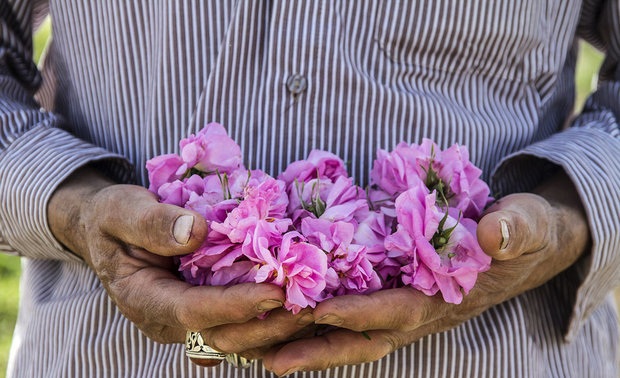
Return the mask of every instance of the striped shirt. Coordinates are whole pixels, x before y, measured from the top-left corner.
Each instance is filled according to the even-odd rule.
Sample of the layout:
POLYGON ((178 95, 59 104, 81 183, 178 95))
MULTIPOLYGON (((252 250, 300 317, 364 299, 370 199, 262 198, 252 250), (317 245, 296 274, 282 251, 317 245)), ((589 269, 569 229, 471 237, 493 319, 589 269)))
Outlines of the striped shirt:
POLYGON ((245 165, 275 174, 292 161, 306 157, 313 147, 339 154, 358 183, 366 184, 376 148, 392 149, 399 141, 417 142, 427 136, 444 148, 456 142, 469 146, 472 161, 483 169, 497 196, 530 189, 555 167, 561 166, 574 181, 587 211, 593 247, 579 262, 544 285, 494 307, 450 331, 430 335, 375 362, 294 375, 298 377, 611 377, 618 376, 618 332, 616 315, 609 292, 620 283, 620 11, 619 0, 416 0, 412 1, 330 0, 227 1, 155 0, 54 0, 48 1, 0 0, 0 250, 24 255, 20 310, 7 374, 12 377, 273 377, 258 362, 245 371, 224 364, 207 370, 190 364, 181 345, 161 345, 146 339, 116 308, 93 273, 54 239, 47 223, 45 206, 56 186, 80 166, 91 162, 123 182, 146 184, 145 161, 155 155, 178 151, 177 141, 212 121, 223 123, 245 153, 245 165), (582 114, 572 119, 576 38, 582 37, 606 52, 597 92, 589 99, 582 114), (54 35, 40 73, 31 61, 31 29, 50 10, 54 35))

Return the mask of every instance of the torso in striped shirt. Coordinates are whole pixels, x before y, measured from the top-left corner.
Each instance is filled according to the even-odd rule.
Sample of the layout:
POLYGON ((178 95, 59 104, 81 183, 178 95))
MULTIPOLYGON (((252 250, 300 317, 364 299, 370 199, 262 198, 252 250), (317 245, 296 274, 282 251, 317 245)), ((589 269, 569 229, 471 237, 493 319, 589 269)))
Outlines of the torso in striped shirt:
MULTIPOLYGON (((444 148, 456 142, 469 146, 472 161, 483 169, 486 180, 501 158, 561 129, 572 109, 574 38, 581 11, 580 1, 502 1, 492 0, 340 1, 193 1, 185 0, 99 1, 57 0, 50 3, 55 35, 44 70, 45 83, 39 95, 44 105, 62 115, 71 134, 120 154, 135 164, 138 183, 145 184, 144 162, 155 155, 176 151, 178 140, 213 120, 223 124, 245 153, 245 165, 275 174, 292 161, 303 158, 314 148, 329 150, 341 156, 360 185, 366 184, 376 148, 392 149, 399 141, 416 142, 427 136, 444 148)), ((450 331, 429 336, 374 363, 303 374, 297 377, 383 377, 584 376, 613 359, 614 348, 606 348, 615 329, 614 314, 608 305, 595 312, 573 343, 565 345, 562 340, 577 282, 575 268, 544 286, 502 304, 450 331)), ((46 354, 32 364, 32 375, 51 373, 62 376, 164 376, 257 377, 270 376, 258 362, 245 372, 226 366, 205 370, 191 365, 183 355, 183 345, 165 346, 148 341, 117 312, 91 272, 79 262, 30 261, 25 264, 26 306, 38 312, 24 315, 32 323, 24 329, 31 336, 46 329, 46 354), (43 325, 49 317, 58 321, 51 330, 43 325), (79 353, 86 348, 93 352, 89 357, 79 353), (73 321, 78 314, 85 322, 73 321)), ((28 355, 21 353, 16 360, 20 369, 27 369, 28 355)))

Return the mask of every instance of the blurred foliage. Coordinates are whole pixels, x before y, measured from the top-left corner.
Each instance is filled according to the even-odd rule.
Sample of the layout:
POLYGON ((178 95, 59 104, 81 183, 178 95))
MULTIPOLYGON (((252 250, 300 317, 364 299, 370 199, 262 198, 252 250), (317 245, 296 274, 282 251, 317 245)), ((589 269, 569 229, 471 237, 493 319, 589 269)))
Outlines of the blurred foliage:
MULTIPOLYGON (((0 254, 0 372, 0 378, 5 376, 7 362, 13 329, 16 320, 19 294, 19 279, 20 261, 18 257, 0 254)), ((581 50, 577 65, 576 82, 577 88, 575 108, 578 112, 582 107, 587 96, 596 86, 598 70, 602 61, 602 54, 589 45, 581 42, 580 46, 581 50)), ((33 37, 34 49, 34 60, 38 62, 48 42, 51 31, 51 23, 48 18, 33 37)))
POLYGON ((51 32, 51 20, 48 15, 33 36, 33 60, 38 64, 50 40, 51 32))
POLYGON ((576 112, 580 112, 587 97, 590 93, 596 89, 598 78, 598 72, 603 60, 603 54, 590 45, 584 42, 580 42, 579 47, 580 50, 577 62, 576 75, 576 87, 575 110, 576 112))
POLYGON ((16 321, 19 296, 19 283, 20 261, 18 257, 0 253, 0 377, 4 377, 6 372, 8 356, 14 327, 16 321))
MULTIPOLYGON (((19 295, 20 257, 0 253, 0 378, 5 378, 9 352, 14 328, 17 316, 17 312, 19 295)), ((51 22, 49 16, 41 25, 33 37, 33 60, 38 63, 48 43, 51 32, 51 22)))

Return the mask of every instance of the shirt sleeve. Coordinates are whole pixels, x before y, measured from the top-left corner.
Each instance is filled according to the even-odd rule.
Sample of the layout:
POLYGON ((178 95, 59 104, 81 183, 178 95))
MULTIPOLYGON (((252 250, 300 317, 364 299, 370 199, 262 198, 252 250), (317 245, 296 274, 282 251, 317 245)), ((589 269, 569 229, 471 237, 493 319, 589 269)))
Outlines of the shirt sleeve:
POLYGON ((15 252, 20 255, 35 258, 60 259, 77 259, 74 255, 67 251, 53 236, 48 225, 46 211, 48 202, 53 192, 64 179, 78 168, 87 164, 99 164, 110 166, 122 176, 130 176, 130 166, 125 159, 77 138, 64 130, 64 123, 61 117, 41 109, 34 99, 34 94, 41 82, 41 76, 32 59, 32 32, 33 2, 18 0, 0 2, 0 201, 0 252, 15 252))
POLYGON ((578 29, 578 35, 604 52, 605 59, 599 74, 599 84, 597 90, 587 101, 581 114, 576 117, 569 128, 504 159, 493 174, 492 187, 501 195, 529 189, 531 183, 542 179, 555 167, 562 167, 575 184, 587 214, 592 242, 591 252, 577 264, 582 264, 578 270, 584 272, 582 281, 577 291, 568 328, 565 335, 567 340, 573 339, 584 321, 612 290, 620 284, 620 176, 620 22, 620 0, 585 1, 578 29), (520 177, 535 177, 529 184, 520 177))

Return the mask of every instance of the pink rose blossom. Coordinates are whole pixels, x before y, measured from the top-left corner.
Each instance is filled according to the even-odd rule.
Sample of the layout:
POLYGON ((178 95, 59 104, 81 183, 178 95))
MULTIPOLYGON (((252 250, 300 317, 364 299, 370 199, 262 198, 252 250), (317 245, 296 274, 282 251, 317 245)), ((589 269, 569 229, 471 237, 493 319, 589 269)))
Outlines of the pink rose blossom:
POLYGON ((317 302, 322 299, 322 294, 326 284, 325 277, 327 270, 327 256, 321 249, 314 245, 303 241, 303 236, 297 232, 293 231, 284 234, 281 245, 274 247, 273 254, 265 255, 265 264, 259 268, 255 278, 257 283, 265 282, 272 283, 285 288, 286 293, 285 308, 295 314, 307 307, 315 307, 317 302))
POLYGON ((196 195, 202 195, 204 192, 204 183, 202 178, 197 175, 193 175, 183 181, 179 180, 176 180, 162 184, 159 188, 157 192, 161 202, 164 203, 176 205, 182 207, 186 207, 191 198, 196 195))
POLYGON ((319 247, 327 253, 328 265, 328 274, 327 290, 330 296, 334 295, 357 294, 374 292, 381 288, 381 281, 371 262, 367 259, 366 246, 352 243, 355 226, 351 223, 339 221, 333 223, 324 219, 305 218, 302 222, 302 234, 306 236, 309 242, 319 247))
POLYGON ((397 255, 408 257, 409 261, 401 270, 403 283, 412 286, 428 295, 433 295, 440 290, 447 303, 460 303, 462 299, 462 291, 468 293, 480 272, 486 271, 490 267, 491 258, 484 253, 479 246, 475 234, 474 221, 465 218, 459 222, 454 216, 458 216, 458 210, 454 209, 450 211, 451 215, 443 213, 436 205, 435 192, 429 193, 425 187, 417 186, 400 195, 396 200, 396 207, 398 223, 397 231, 386 238, 385 247, 397 255))
POLYGON ((186 208, 196 211, 209 221, 213 220, 222 222, 233 208, 237 207, 244 194, 248 180, 249 172, 242 169, 238 169, 229 174, 214 174, 205 176, 204 178, 198 175, 193 175, 186 180, 186 187, 189 192, 189 198, 185 204, 186 208))
POLYGON ((180 264, 179 268, 186 281, 195 285, 210 285, 212 281, 212 276, 213 272, 212 267, 230 253, 234 256, 240 256, 239 247, 231 243, 223 243, 211 244, 207 242, 193 253, 179 257, 180 264))
POLYGON ((185 203, 189 200, 190 192, 186 188, 185 183, 179 180, 171 182, 162 184, 159 188, 157 194, 159 195, 161 203, 171 204, 177 206, 184 207, 185 203))
POLYGON ((378 148, 371 175, 371 184, 376 185, 389 195, 394 197, 412 187, 420 183, 423 172, 416 163, 419 159, 425 157, 424 152, 417 148, 401 141, 391 153, 378 148))
POLYGON ((245 200, 259 199, 268 203, 268 207, 267 211, 269 217, 280 218, 284 218, 286 215, 286 210, 289 203, 289 199, 285 190, 285 184, 283 181, 275 179, 265 174, 261 170, 261 174, 256 173, 254 170, 252 176, 248 184, 245 188, 245 192, 244 196, 245 200))
POLYGON ((212 276, 209 285, 216 286, 234 285, 244 283, 255 282, 255 279, 258 267, 255 263, 248 260, 241 260, 233 262, 230 266, 223 267, 212 272, 212 276))
POLYGON ((445 182, 449 183, 449 193, 453 194, 448 200, 448 205, 462 211, 464 217, 474 219, 478 219, 486 206, 493 198, 489 196, 490 190, 487 184, 479 178, 483 172, 469 160, 468 150, 456 144, 442 152, 441 163, 438 169, 438 174, 445 182))
POLYGON ((481 171, 470 162, 467 149, 456 144, 442 152, 432 140, 424 139, 420 145, 398 144, 392 152, 378 150, 371 174, 371 184, 367 190, 360 188, 349 178, 342 160, 330 152, 313 150, 307 159, 293 162, 276 179, 259 170, 247 171, 242 164, 240 148, 218 123, 210 123, 196 134, 180 141, 180 153, 158 156, 148 161, 149 189, 158 195, 160 202, 179 206, 196 211, 205 218, 209 227, 206 239, 195 252, 177 258, 183 279, 194 285, 233 285, 246 282, 269 283, 283 287, 286 297, 285 308, 295 313, 333 296, 365 293, 407 285, 430 295, 440 292, 446 302, 457 303, 472 289, 479 273, 489 269, 491 260, 479 247, 475 234, 477 218, 490 200, 488 186, 480 179, 481 171))
POLYGON ((366 246, 366 257, 370 262, 381 279, 385 288, 397 286, 397 277, 400 272, 402 262, 398 260, 398 256, 394 257, 390 256, 385 248, 385 239, 391 232, 392 224, 394 220, 383 213, 379 211, 369 211, 361 216, 354 234, 353 243, 366 246))
POLYGON ((187 138, 180 141, 181 156, 184 162, 191 168, 207 173, 213 172, 217 171, 221 173, 229 173, 241 167, 242 157, 241 150, 237 143, 228 136, 226 131, 223 126, 217 123, 209 123, 195 135, 191 135, 187 138))
POLYGON ((185 173, 187 169, 187 166, 179 156, 174 154, 167 154, 154 157, 146 162, 146 168, 148 172, 149 184, 149 190, 154 193, 158 193, 159 188, 164 184, 180 179, 185 173))
POLYGON ((363 189, 353 184, 353 179, 340 176, 333 182, 323 179, 313 179, 307 182, 299 184, 298 188, 293 188, 289 194, 289 202, 288 211, 292 216, 293 222, 298 227, 300 220, 306 217, 325 219, 333 222, 338 221, 354 222, 356 213, 364 211, 368 208, 368 204, 365 198, 365 193, 363 189))
POLYGON ((244 254, 251 259, 257 256, 256 246, 254 240, 260 237, 265 237, 269 240, 274 239, 279 242, 281 235, 286 232, 291 224, 291 219, 281 217, 288 203, 283 182, 269 178, 254 187, 247 187, 245 192, 246 196, 227 216, 223 222, 213 222, 210 227, 215 231, 227 236, 231 242, 244 244, 244 254), (255 235, 258 229, 262 235, 255 235))
POLYGON ((296 182, 307 182, 314 179, 327 179, 334 182, 338 177, 349 177, 343 161, 337 156, 330 152, 319 150, 312 150, 307 159, 294 162, 288 165, 284 172, 279 175, 278 179, 283 180, 289 187, 296 182))
POLYGON ((417 186, 421 182, 431 190, 438 190, 437 200, 440 205, 459 208, 465 217, 477 219, 491 199, 488 195, 490 191, 486 183, 479 178, 482 172, 469 161, 469 155, 467 149, 456 144, 443 151, 434 143, 428 139, 424 139, 421 145, 408 145, 402 142, 390 153, 379 149, 371 174, 371 183, 394 197, 412 187, 417 186))

